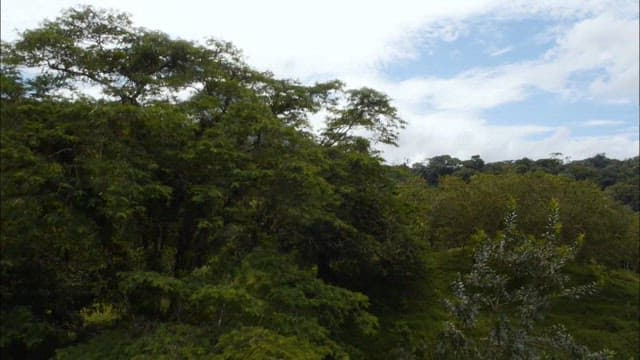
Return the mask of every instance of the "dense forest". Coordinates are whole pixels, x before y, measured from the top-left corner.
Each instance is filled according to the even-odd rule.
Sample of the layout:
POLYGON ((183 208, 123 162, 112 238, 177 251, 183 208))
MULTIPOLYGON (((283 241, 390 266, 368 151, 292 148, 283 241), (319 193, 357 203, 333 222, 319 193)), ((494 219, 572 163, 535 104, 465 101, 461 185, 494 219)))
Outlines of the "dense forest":
POLYGON ((615 200, 630 207, 636 212, 640 211, 640 160, 638 156, 631 159, 623 160, 609 159, 603 153, 583 160, 569 162, 568 159, 560 159, 561 153, 552 153, 550 158, 535 160, 524 158, 519 160, 485 163, 478 154, 467 160, 462 160, 446 155, 436 156, 427 160, 423 163, 412 164, 412 170, 425 179, 430 186, 438 186, 440 177, 449 176, 455 176, 468 182, 472 176, 482 173, 498 175, 505 174, 529 174, 542 173, 556 175, 574 180, 591 182, 607 193, 615 200))
POLYGON ((388 165, 376 150, 378 144, 395 145, 404 124, 387 95, 370 88, 349 89, 340 80, 306 85, 251 68, 232 44, 212 38, 203 45, 135 26, 126 14, 80 6, 21 34, 15 42, 2 43, 1 88, 0 352, 3 359, 274 359, 575 359, 637 358, 639 346, 639 158, 615 160, 602 155, 570 162, 555 154, 548 159, 486 163, 477 155, 465 161, 444 154, 413 165, 388 165), (325 114, 323 129, 313 129, 308 121, 313 114, 325 114))

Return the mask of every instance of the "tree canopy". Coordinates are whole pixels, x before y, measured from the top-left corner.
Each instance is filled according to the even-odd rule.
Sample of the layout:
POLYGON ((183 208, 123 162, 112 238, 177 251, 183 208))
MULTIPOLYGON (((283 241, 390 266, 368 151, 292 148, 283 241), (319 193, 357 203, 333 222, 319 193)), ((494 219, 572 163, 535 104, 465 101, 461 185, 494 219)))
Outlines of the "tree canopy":
MULTIPOLYGON (((369 286, 355 286, 353 291, 334 286, 374 279, 399 287, 421 277, 420 246, 401 228, 406 219, 392 215, 401 204, 394 199, 394 186, 370 142, 394 143, 403 124, 387 96, 372 89, 346 89, 338 80, 307 86, 251 69, 231 44, 213 39, 202 45, 134 26, 125 14, 88 7, 67 10, 61 17, 24 32, 16 43, 3 44, 2 73, 2 350, 7 356, 49 355, 55 344, 70 344, 119 324, 141 336, 135 347, 173 330, 189 332, 185 326, 214 330, 221 340, 209 342, 207 350, 220 353, 255 351, 238 347, 249 337, 265 339, 260 348, 294 359, 306 352, 321 357, 353 351, 339 336, 342 327, 375 331, 376 319, 367 312, 369 286), (328 113, 326 130, 314 134, 308 126, 308 116, 321 110, 328 113), (169 324, 140 335, 135 327, 159 321, 169 324), (41 69, 33 78, 19 75, 26 69, 41 69), (357 129, 366 130, 368 138, 356 134, 357 129), (291 344, 291 353, 279 344, 291 344)), ((112 339, 113 332, 106 332, 85 346, 101 346, 112 339)))

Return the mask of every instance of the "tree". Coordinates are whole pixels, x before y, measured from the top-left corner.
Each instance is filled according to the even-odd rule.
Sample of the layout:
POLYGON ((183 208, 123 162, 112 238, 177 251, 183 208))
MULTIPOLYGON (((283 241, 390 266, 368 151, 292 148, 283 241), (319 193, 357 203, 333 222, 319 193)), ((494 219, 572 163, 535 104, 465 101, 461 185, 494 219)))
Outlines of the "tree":
POLYGON ((620 202, 629 206, 633 210, 640 213, 640 188, 637 181, 628 181, 626 182, 620 182, 613 185, 607 188, 606 192, 611 195, 612 198, 620 202))
POLYGON ((568 277, 561 272, 566 264, 574 258, 581 241, 579 238, 572 245, 562 245, 559 241, 560 227, 558 202, 552 201, 546 230, 541 239, 521 233, 517 228, 514 202, 505 218, 505 229, 492 240, 481 232, 476 239, 479 243, 474 255, 474 261, 471 272, 452 283, 454 298, 446 303, 452 317, 443 333, 438 352, 444 358, 477 359, 533 359, 559 356, 573 358, 606 359, 614 355, 606 350, 594 353, 575 343, 561 324, 548 329, 540 329, 538 325, 543 318, 553 298, 570 296, 576 298, 590 295, 594 290, 593 284, 572 287, 568 285, 568 277))
POLYGON ((136 105, 142 102, 162 95, 163 88, 178 90, 186 88, 194 79, 202 65, 209 58, 215 56, 215 52, 208 51, 189 42, 180 40, 172 40, 165 34, 134 27, 126 14, 97 9, 87 6, 66 10, 62 16, 53 21, 47 21, 38 29, 25 31, 14 47, 13 60, 29 67, 39 67, 47 69, 35 79, 57 91, 63 88, 74 89, 83 84, 97 86, 105 95, 115 97, 122 102, 136 105))
POLYGON ((96 358, 118 358, 134 356, 145 358, 155 358, 169 354, 173 357, 218 358, 262 358, 267 354, 287 359, 310 358, 345 357, 350 349, 340 335, 347 331, 356 331, 366 335, 377 332, 377 319, 367 311, 369 304, 368 298, 362 294, 326 284, 315 276, 313 271, 300 269, 295 263, 293 257, 265 250, 256 250, 242 260, 241 264, 234 264, 221 257, 210 258, 209 263, 181 279, 153 272, 124 272, 120 274, 119 288, 127 301, 120 305, 126 316, 132 317, 128 326, 119 326, 120 333, 129 334, 125 337, 112 331, 106 331, 87 342, 57 351, 59 358, 73 358, 83 354, 90 354, 96 358), (163 319, 158 324, 145 319, 163 319), (139 326, 147 326, 146 331, 140 331, 139 326))
POLYGON ((428 159, 427 165, 419 165, 416 169, 419 175, 420 175, 432 186, 438 186, 441 177, 453 174, 457 170, 463 166, 462 162, 458 159, 447 155, 440 155, 428 159))
POLYGON ((356 138, 353 132, 359 129, 369 132, 373 141, 391 145, 397 145, 398 131, 406 125, 405 121, 398 117, 396 109, 391 105, 388 96, 373 89, 367 88, 346 91, 344 100, 347 104, 343 107, 331 106, 329 110, 331 114, 326 121, 326 127, 322 133, 322 143, 329 146, 352 141, 356 138))
MULTIPOLYGON (((340 334, 374 331, 376 321, 366 310, 369 300, 349 278, 386 278, 388 286, 404 287, 400 281, 421 274, 420 249, 405 227, 411 216, 400 211, 389 172, 371 146, 371 141, 393 144, 403 123, 386 95, 371 89, 348 90, 339 80, 307 86, 250 68, 243 60, 241 52, 229 43, 211 39, 202 45, 134 26, 126 14, 87 7, 66 10, 61 17, 21 34, 17 42, 2 44, 0 176, 1 205, 0 303, 2 330, 0 349, 4 358, 51 357, 56 349, 74 345, 90 354, 120 343, 127 351, 116 356, 129 357, 136 351, 152 357, 166 352, 176 357, 227 352, 245 340, 243 328, 270 347, 286 344, 302 349, 281 354, 342 354, 357 352, 340 334), (308 116, 321 110, 329 113, 325 135, 317 136, 308 131, 308 116), (216 281, 195 279, 210 264, 216 281), (211 331, 211 339, 204 342, 187 334, 211 331), (19 72, 27 67, 36 70, 36 77, 25 77, 19 72), (166 339, 175 330, 177 339, 166 339), (224 307, 224 317, 215 312, 224 307)), ((59 354, 78 354, 72 348, 59 354)))

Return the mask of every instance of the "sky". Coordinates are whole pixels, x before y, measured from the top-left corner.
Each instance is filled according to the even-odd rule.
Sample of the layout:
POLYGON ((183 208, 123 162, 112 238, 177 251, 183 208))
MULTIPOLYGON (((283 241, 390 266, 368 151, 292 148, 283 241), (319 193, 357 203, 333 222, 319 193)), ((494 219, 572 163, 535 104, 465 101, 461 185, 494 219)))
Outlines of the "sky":
MULTIPOLYGON (((242 50, 249 64, 261 70, 269 70, 279 77, 295 79, 307 84, 339 78, 352 88, 368 86, 390 95, 400 115, 409 124, 400 134, 398 147, 380 146, 383 157, 390 163, 414 163, 437 155, 446 154, 465 159, 477 154, 487 161, 550 157, 550 153, 562 153, 563 158, 577 160, 604 153, 609 157, 622 159, 637 156, 639 152, 639 1, 575 0, 501 1, 406 1, 344 0, 302 1, 218 0, 198 1, 100 0, 81 3, 128 12, 136 25, 162 31, 178 38, 199 41, 212 37, 230 41, 242 50)), ((36 27, 43 20, 56 18, 62 9, 77 5, 79 1, 2 0, 0 4, 2 41, 16 40, 19 31, 36 27)), ((313 117, 312 122, 317 129, 323 125, 320 117, 313 117)))

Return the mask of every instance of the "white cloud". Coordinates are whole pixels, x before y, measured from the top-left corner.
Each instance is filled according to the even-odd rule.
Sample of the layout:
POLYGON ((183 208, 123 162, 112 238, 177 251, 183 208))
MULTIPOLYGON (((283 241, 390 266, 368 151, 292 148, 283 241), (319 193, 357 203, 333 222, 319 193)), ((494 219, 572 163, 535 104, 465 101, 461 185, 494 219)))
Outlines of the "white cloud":
POLYGON ((623 121, 615 120, 601 120, 597 119, 595 120, 590 120, 583 123, 583 126, 588 127, 592 127, 611 126, 615 126, 624 124, 624 122, 623 121))
POLYGON ((435 109, 480 110, 489 109, 506 103, 519 101, 525 99, 529 90, 534 88, 562 95, 571 100, 586 98, 604 102, 610 101, 630 103, 636 102, 638 97, 638 20, 615 19, 607 16, 581 21, 557 40, 557 45, 537 60, 520 62, 491 68, 478 68, 466 71, 451 78, 414 78, 393 84, 388 87, 392 94, 397 93, 400 98, 415 104, 428 103, 435 109), (571 79, 588 71, 596 71, 600 76, 588 80, 588 86, 576 87, 571 79))
POLYGON ((385 156, 392 162, 403 162, 408 159, 410 163, 439 154, 448 154, 461 158, 467 158, 478 153, 486 160, 499 160, 532 155, 525 152, 531 148, 524 149, 521 144, 534 136, 542 136, 554 133, 557 129, 553 127, 548 127, 531 125, 523 126, 496 126, 488 124, 486 120, 471 113, 447 111, 443 111, 426 115, 410 114, 404 115, 409 121, 409 125, 399 140, 399 148, 384 147, 385 156))
MULTIPOLYGON (((493 18, 535 15, 561 17, 597 12, 608 4, 613 10, 621 6, 611 6, 611 1, 588 1, 542 2, 517 1, 510 3, 498 0, 458 1, 437 2, 402 0, 391 2, 358 0, 354 1, 330 0, 312 3, 289 0, 259 1, 239 0, 222 3, 209 1, 185 0, 178 2, 164 2, 162 6, 150 1, 88 0, 83 3, 124 10, 132 14, 137 24, 189 39, 202 39, 211 35, 232 41, 245 51, 251 62, 255 65, 273 70, 280 75, 305 79, 310 77, 329 74, 335 76, 371 69, 381 63, 415 56, 418 48, 435 39, 450 41, 456 39, 465 27, 465 20, 489 14, 493 18)), ((42 18, 58 16, 59 9, 75 5, 77 0, 44 1, 40 0, 2 1, 2 37, 12 39, 14 28, 23 29, 35 26, 42 18)))
POLYGON ((413 114, 404 116, 409 120, 409 125, 399 140, 399 147, 386 147, 382 149, 385 157, 392 163, 415 162, 440 154, 448 154, 463 159, 479 154, 484 160, 493 161, 523 158, 545 158, 554 152, 559 152, 574 159, 583 159, 604 152, 610 157, 625 158, 636 156, 640 145, 638 138, 637 129, 610 136, 575 137, 569 128, 564 126, 549 127, 532 125, 518 126, 507 126, 491 125, 483 118, 469 113, 437 112, 426 116, 413 114))
POLYGON ((573 72, 583 70, 602 69, 604 74, 590 83, 587 92, 588 96, 597 99, 618 102, 637 102, 638 92, 639 35, 638 31, 639 25, 638 19, 628 19, 618 18, 606 14, 601 16, 587 19, 578 23, 564 36, 558 40, 558 45, 554 50, 551 56, 556 56, 555 64, 573 72))
POLYGON ((512 46, 508 46, 503 48, 495 50, 489 52, 489 56, 494 57, 503 55, 512 51, 513 49, 513 47, 512 46))
POLYGON ((405 101, 416 106, 427 105, 436 110, 453 110, 476 111, 492 108, 506 103, 523 100, 526 95, 527 82, 516 72, 505 69, 484 69, 470 70, 450 79, 434 78, 415 78, 403 81, 389 86, 390 93, 401 101, 405 101))
MULTIPOLYGON (((164 2, 162 6, 150 1, 88 0, 87 3, 102 7, 111 7, 130 12, 137 24, 189 39, 202 39, 211 35, 232 41, 245 52, 251 63, 262 68, 273 70, 279 75, 305 79, 326 74, 336 76, 375 67, 378 63, 407 58, 415 55, 416 45, 434 38, 442 38, 450 41, 457 37, 458 20, 496 8, 496 1, 477 1, 472 4, 465 5, 460 1, 424 4, 411 1, 384 2, 331 0, 313 3, 294 1, 248 1, 238 0, 224 4, 208 1, 196 1, 164 2)), ((3 38, 11 38, 13 28, 22 29, 32 27, 44 17, 56 16, 60 8, 74 5, 76 0, 64 0, 51 2, 33 1, 2 2, 2 28, 3 38)))

